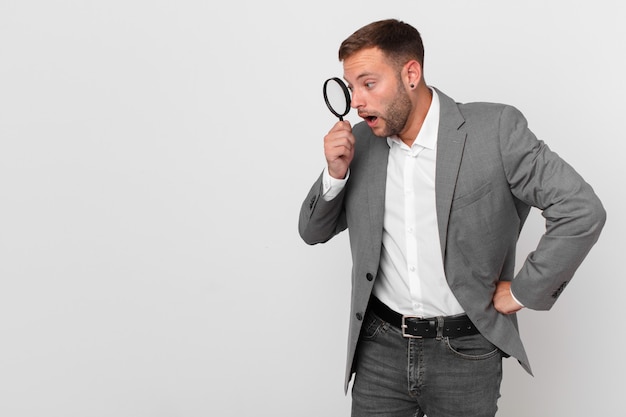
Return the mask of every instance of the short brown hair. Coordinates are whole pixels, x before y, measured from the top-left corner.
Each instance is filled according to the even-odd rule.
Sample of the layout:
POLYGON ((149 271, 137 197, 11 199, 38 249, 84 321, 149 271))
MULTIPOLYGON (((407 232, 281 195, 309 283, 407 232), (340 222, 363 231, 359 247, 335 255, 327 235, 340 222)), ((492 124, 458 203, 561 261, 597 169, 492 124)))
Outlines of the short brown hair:
POLYGON ((346 39, 342 43, 339 49, 339 60, 342 61, 354 54, 364 49, 374 47, 379 49, 398 66, 402 66, 411 59, 417 60, 423 68, 424 54, 424 49, 420 33, 411 25, 395 19, 389 19, 371 23, 359 29, 346 39))

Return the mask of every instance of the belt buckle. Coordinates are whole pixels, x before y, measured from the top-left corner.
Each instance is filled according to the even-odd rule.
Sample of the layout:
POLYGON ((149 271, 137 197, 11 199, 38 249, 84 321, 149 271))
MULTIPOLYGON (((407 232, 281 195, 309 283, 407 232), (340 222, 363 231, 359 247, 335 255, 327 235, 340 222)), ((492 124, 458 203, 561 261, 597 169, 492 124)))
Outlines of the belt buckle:
POLYGON ((406 319, 417 319, 422 321, 423 317, 412 315, 403 315, 402 318, 402 326, 401 324, 402 335, 404 338, 421 339, 424 337, 422 336, 417 336, 406 333, 406 328, 407 330, 408 326, 406 323, 406 319))

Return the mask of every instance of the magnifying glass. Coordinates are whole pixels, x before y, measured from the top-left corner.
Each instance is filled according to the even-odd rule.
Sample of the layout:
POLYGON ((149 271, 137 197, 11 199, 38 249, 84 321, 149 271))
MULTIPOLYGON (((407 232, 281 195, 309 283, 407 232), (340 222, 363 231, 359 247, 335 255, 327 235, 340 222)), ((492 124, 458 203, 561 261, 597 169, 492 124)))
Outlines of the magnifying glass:
POLYGON ((350 104, 351 100, 348 88, 342 80, 336 77, 334 77, 325 81, 323 87, 323 95, 327 106, 332 113, 342 121, 344 116, 347 115, 350 110, 350 104))

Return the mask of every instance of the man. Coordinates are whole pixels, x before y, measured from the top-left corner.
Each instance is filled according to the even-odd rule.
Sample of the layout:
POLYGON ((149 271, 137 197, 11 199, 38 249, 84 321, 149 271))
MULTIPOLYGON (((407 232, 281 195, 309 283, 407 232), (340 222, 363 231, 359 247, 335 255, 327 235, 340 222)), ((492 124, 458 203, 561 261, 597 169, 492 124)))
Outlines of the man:
POLYGON ((550 309, 600 234, 607 214, 593 190, 572 168, 531 133, 522 114, 510 105, 480 103, 460 104, 426 84, 423 71, 423 46, 418 30, 396 19, 375 22, 358 30, 343 42, 338 53, 352 97, 351 105, 364 120, 353 128, 348 121, 339 121, 324 138, 325 168, 301 206, 298 232, 307 244, 323 243, 348 228, 353 262, 351 311, 345 388, 355 373, 352 391, 352 416, 407 416, 450 417, 495 416, 502 371, 502 357, 514 356, 528 372, 532 372, 519 335, 515 313, 524 307, 539 310, 550 309), (540 209, 546 220, 546 232, 514 277, 516 240, 532 205, 540 209))

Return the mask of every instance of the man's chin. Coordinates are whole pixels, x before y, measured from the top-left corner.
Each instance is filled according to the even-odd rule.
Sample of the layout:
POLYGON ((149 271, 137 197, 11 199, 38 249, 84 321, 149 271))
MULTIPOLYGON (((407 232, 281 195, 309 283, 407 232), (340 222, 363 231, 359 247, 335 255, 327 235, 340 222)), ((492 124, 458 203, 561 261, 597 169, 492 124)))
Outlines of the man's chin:
POLYGON ((392 136, 385 128, 378 126, 380 127, 373 128, 371 129, 372 131, 376 136, 385 138, 391 136, 392 136))
POLYGON ((384 124, 380 118, 378 118, 373 122, 366 120, 366 121, 368 125, 372 131, 376 136, 384 137, 388 136, 387 132, 385 131, 387 130, 384 124))

